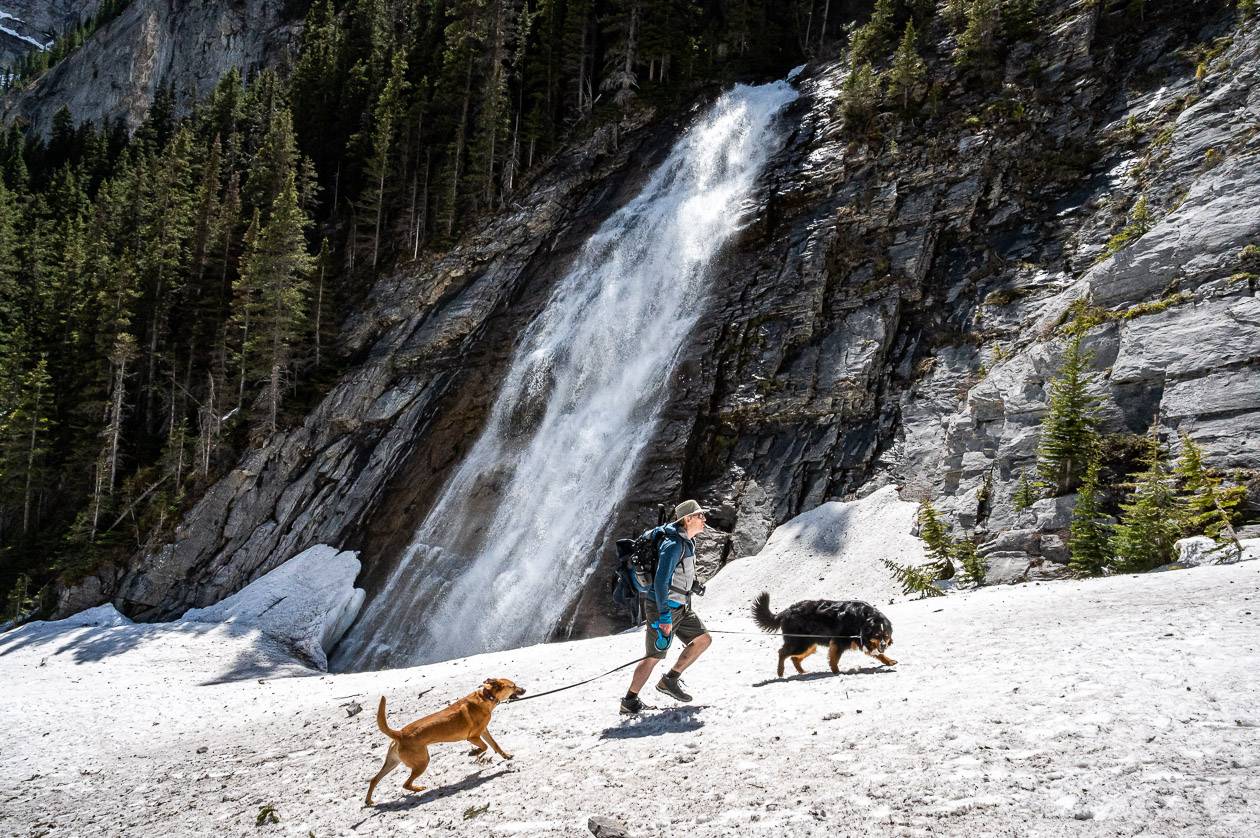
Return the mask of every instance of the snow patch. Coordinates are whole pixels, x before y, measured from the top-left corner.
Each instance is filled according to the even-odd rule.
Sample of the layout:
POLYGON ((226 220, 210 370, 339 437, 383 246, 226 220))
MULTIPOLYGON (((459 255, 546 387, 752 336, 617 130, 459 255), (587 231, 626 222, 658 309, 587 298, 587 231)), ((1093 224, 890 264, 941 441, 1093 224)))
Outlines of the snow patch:
POLYGON ((804 63, 800 65, 796 66, 789 71, 786 77, 786 81, 791 82, 795 80, 804 70, 806 66, 804 63))
POLYGON ((911 533, 918 505, 901 500, 895 487, 887 486, 855 502, 828 502, 777 527, 763 549, 755 556, 735 560, 727 564, 708 585, 708 593, 695 607, 705 618, 746 617, 753 598, 763 590, 770 591, 772 608, 777 611, 801 599, 865 600, 877 607, 906 598, 881 560, 886 558, 899 564, 922 564, 927 561, 922 542, 911 533))
POLYGON ((361 567, 356 553, 318 544, 299 554, 231 596, 212 606, 188 610, 181 619, 186 622, 242 624, 252 626, 289 647, 321 669, 327 669, 327 655, 356 617, 364 601, 366 591, 354 587, 353 583, 361 567))

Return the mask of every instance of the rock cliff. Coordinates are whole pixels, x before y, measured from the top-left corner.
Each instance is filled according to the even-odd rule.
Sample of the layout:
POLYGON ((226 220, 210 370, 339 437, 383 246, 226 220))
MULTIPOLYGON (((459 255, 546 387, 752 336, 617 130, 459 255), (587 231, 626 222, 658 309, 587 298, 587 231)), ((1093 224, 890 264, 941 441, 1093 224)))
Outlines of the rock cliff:
MULTIPOLYGON (((746 228, 717 273, 704 317, 691 340, 661 433, 597 554, 608 560, 611 536, 646 526, 658 501, 694 495, 716 510, 701 553, 709 568, 760 549, 774 525, 819 504, 897 483, 908 500, 933 497, 955 525, 985 541, 993 581, 1060 575, 1071 496, 1042 501, 1018 514, 1010 501, 1019 473, 1034 462, 1037 430, 1064 345, 1061 324, 1070 304, 1081 299, 1098 315, 1086 338, 1106 408, 1106 429, 1119 446, 1155 421, 1198 438, 1214 464, 1259 473, 1260 353, 1255 256, 1249 264, 1243 248, 1260 240, 1260 35, 1218 2, 1148 10, 1140 24, 1100 3, 1047 2, 1034 39, 1014 45, 999 84, 977 90, 951 68, 954 35, 939 18, 924 37, 940 86, 935 116, 916 122, 887 117, 857 134, 837 114, 846 67, 819 60, 802 73, 789 144, 771 162, 746 228), (1148 231, 1112 256, 1105 251, 1141 196, 1154 219, 1148 231)), ((313 543, 360 549, 369 595, 425 513, 447 469, 476 436, 513 343, 582 238, 632 193, 677 130, 672 122, 601 132, 539 175, 514 206, 481 226, 446 256, 398 269, 347 322, 349 346, 363 359, 304 422, 249 455, 188 514, 171 545, 111 577, 94 577, 62 595, 62 613, 106 599, 147 620, 215 601, 313 543)), ((607 607, 607 565, 600 564, 562 632, 587 634, 616 624, 607 607)))
MULTIPOLYGON (((3 118, 6 123, 19 116, 43 134, 49 130, 54 113, 65 104, 78 122, 123 118, 132 130, 139 124, 160 89, 170 86, 182 108, 206 95, 226 72, 236 67, 247 79, 253 72, 280 59, 295 38, 301 23, 288 18, 285 0, 243 0, 229 4, 207 0, 132 0, 119 16, 101 28, 81 46, 28 87, 8 94, 3 101, 3 118)), ((62 0, 56 3, 28 3, 29 7, 40 6, 51 25, 56 19, 52 12, 62 8, 62 19, 76 19, 96 6, 83 0, 62 0)), ((0 9, 5 12, 20 5, 9 0, 0 9)))

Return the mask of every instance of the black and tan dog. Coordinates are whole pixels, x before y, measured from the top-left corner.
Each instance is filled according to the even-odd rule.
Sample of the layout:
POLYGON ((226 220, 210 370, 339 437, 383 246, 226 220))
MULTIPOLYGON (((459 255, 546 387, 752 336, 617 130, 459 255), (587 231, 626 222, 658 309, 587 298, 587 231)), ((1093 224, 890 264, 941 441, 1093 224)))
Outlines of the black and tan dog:
POLYGON ((475 747, 470 753, 480 761, 488 761, 487 744, 505 760, 512 760, 512 755, 503 751, 487 729, 493 710, 502 701, 524 695, 526 691, 507 679, 492 678, 486 680, 477 690, 441 710, 417 720, 397 731, 388 727, 386 716, 386 701, 383 695, 378 705, 377 722, 379 729, 392 740, 382 768, 370 782, 365 805, 372 805, 372 797, 377 784, 401 763, 411 769, 411 774, 402 786, 408 791, 419 792, 425 789, 412 784, 427 769, 429 762, 428 746, 433 743, 467 741, 475 747))
POLYGON ((829 665, 833 673, 839 674, 838 662, 844 650, 859 650, 888 666, 898 663, 883 653, 893 642, 891 622, 875 607, 860 601, 806 600, 795 603, 776 615, 770 610, 768 592, 763 592, 753 601, 752 614, 757 625, 767 632, 781 631, 784 635, 782 647, 779 651, 778 676, 783 677, 785 660, 791 658, 798 673, 804 672, 801 662, 821 645, 829 646, 829 665))

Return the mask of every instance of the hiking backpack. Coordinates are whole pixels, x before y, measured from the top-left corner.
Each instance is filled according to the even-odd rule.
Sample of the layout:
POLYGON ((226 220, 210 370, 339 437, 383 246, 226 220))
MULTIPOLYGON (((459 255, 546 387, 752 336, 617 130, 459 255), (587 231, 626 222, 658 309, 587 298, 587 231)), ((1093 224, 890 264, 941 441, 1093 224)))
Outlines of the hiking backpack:
MULTIPOLYGON (((620 539, 616 541, 617 557, 617 569, 612 592, 614 602, 629 611, 632 619, 636 625, 643 620, 642 597, 650 595, 657 567, 661 542, 666 536, 659 525, 644 532, 634 539, 620 539)), ((658 519, 662 524, 664 520, 664 507, 658 509, 658 519)))

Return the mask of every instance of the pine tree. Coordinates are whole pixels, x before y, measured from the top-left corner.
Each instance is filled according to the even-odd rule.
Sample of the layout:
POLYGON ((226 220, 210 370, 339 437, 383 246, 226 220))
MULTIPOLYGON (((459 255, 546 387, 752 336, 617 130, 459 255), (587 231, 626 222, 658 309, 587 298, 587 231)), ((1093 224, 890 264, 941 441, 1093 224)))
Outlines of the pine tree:
POLYGON ((869 21, 855 31, 852 37, 850 51, 854 64, 861 63, 873 64, 885 56, 888 50, 894 34, 893 26, 895 13, 893 0, 876 0, 869 21))
POLYGON ((1174 543, 1179 533, 1178 510, 1174 493, 1157 434, 1157 427, 1153 424, 1148 439, 1143 472, 1138 474, 1130 501, 1121 504, 1122 514, 1111 541, 1111 548, 1116 557, 1115 566, 1119 572, 1143 572, 1170 562, 1174 556, 1174 543))
POLYGON ((926 553, 931 562, 927 567, 931 568, 934 574, 934 579, 948 579, 953 577, 955 570, 951 557, 954 551, 955 543, 949 532, 948 528, 940 519, 930 500, 923 500, 920 505, 917 515, 919 526, 919 538, 926 544, 926 553))
POLYGON ((1088 463, 1082 483, 1079 488, 1071 520, 1068 546, 1070 551, 1069 568, 1079 575, 1094 576, 1101 575, 1113 560, 1110 542, 1110 528, 1100 509, 1099 463, 1095 460, 1088 463))
POLYGON ((966 6, 966 25, 959 37, 953 59, 956 66, 962 69, 985 69, 992 65, 1002 24, 1003 5, 1001 0, 969 0, 966 6))
POLYGON ((389 197, 389 185, 392 180, 397 128, 402 116, 402 101, 407 89, 405 58, 401 52, 394 55, 391 74, 373 110, 372 153, 365 167, 365 187, 355 211, 360 227, 358 234, 370 256, 370 265, 374 272, 379 262, 386 209, 389 197))
POLYGON ((882 89, 879 76, 868 63, 859 62, 851 65, 851 69, 842 87, 840 102, 840 110, 847 130, 853 132, 865 131, 869 126, 882 97, 882 89))
POLYGON ((926 77, 927 67, 916 48, 917 38, 913 20, 909 20, 906 25, 900 44, 894 56, 893 62, 888 73, 888 94, 899 101, 903 111, 908 111, 912 99, 917 97, 926 77))
POLYGON ((898 564, 886 558, 880 560, 901 586, 904 594, 918 594, 920 599, 934 597, 943 596, 944 592, 934 584, 934 578, 930 570, 925 568, 898 564))
POLYGON ((984 586, 988 571, 988 562, 978 554, 975 542, 970 539, 960 539, 955 544, 952 552, 955 559, 961 564, 965 578, 977 587, 984 586))
POLYGON ((1247 495, 1244 486, 1224 486, 1224 480, 1206 465, 1202 449, 1190 436, 1181 433, 1182 452, 1174 471, 1179 485, 1178 502, 1180 508, 1183 533, 1187 535, 1202 533, 1219 542, 1239 544, 1233 529, 1233 523, 1240 517, 1237 508, 1247 495))
POLYGON ((1026 511, 1039 499, 1033 484, 1029 479, 1026 470, 1021 470, 1017 486, 1012 496, 1012 502, 1016 511, 1021 512, 1026 511))
POLYGON ((311 259, 306 252, 304 232, 309 223, 299 208, 293 173, 275 200, 265 223, 256 209, 248 236, 237 286, 237 308, 234 318, 242 333, 241 350, 242 388, 247 377, 263 381, 263 402, 267 409, 265 428, 270 433, 277 429, 279 405, 306 322, 306 288, 311 259))
POLYGON ((610 15, 610 25, 606 28, 612 40, 606 50, 605 76, 600 89, 611 93, 614 104, 624 109, 634 97, 638 82, 635 67, 638 58, 642 5, 641 0, 615 0, 610 15))
POLYGON ((1083 475, 1085 465, 1094 457, 1098 446, 1099 398, 1088 391, 1094 380, 1088 369, 1092 355, 1081 350, 1081 338, 1079 334, 1069 339, 1058 376, 1052 381, 1049 408, 1042 422, 1038 458, 1038 470, 1043 481, 1063 493, 1070 491, 1083 475))

